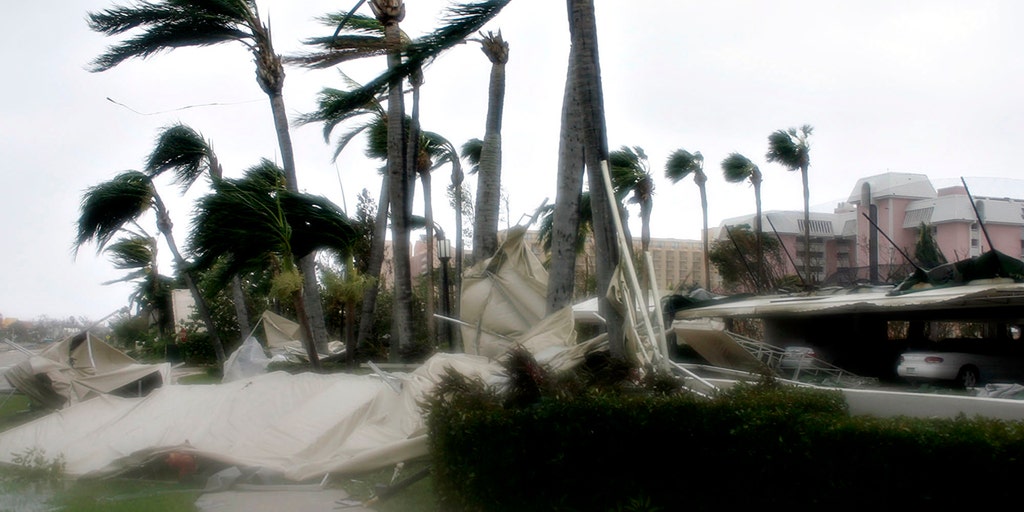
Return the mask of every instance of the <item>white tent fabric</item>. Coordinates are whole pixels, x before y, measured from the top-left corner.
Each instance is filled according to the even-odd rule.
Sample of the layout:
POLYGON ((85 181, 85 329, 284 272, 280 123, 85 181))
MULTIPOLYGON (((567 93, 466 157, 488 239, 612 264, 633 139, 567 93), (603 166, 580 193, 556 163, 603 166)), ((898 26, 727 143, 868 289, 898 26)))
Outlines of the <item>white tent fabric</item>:
POLYGON ((161 384, 169 382, 170 363, 150 364, 140 364, 129 356, 90 334, 84 333, 55 343, 37 355, 30 357, 7 370, 3 375, 11 385, 37 402, 51 408, 59 408, 82 401, 97 395, 112 392, 154 374, 159 376, 161 384))
POLYGON ((300 340, 300 333, 301 327, 298 323, 281 316, 270 311, 264 311, 262 315, 262 320, 267 340, 268 347, 272 349, 282 349, 288 346, 292 346, 296 341, 300 340))
POLYGON ((167 385, 142 398, 122 398, 105 394, 0 434, 0 462, 12 464, 12 457, 34 447, 43 448, 48 457, 64 456, 68 476, 102 476, 116 473, 171 452, 184 452, 232 465, 266 468, 296 482, 321 477, 327 473, 359 473, 414 459, 427 453, 426 428, 417 402, 436 384, 447 368, 497 384, 501 368, 485 359, 468 355, 437 354, 411 374, 396 373, 403 386, 398 393, 376 376, 342 374, 324 375, 275 372, 219 385, 191 386, 167 385))
POLYGON ((459 316, 461 320, 469 324, 461 327, 465 353, 494 358, 505 353, 515 339, 521 336, 545 317, 548 274, 540 261, 523 242, 524 229, 518 228, 509 232, 509 236, 494 256, 478 263, 463 274, 459 316))
POLYGON ((265 373, 271 359, 265 354, 262 346, 255 337, 249 336, 241 346, 230 355, 224 365, 222 382, 227 382, 255 376, 265 373))

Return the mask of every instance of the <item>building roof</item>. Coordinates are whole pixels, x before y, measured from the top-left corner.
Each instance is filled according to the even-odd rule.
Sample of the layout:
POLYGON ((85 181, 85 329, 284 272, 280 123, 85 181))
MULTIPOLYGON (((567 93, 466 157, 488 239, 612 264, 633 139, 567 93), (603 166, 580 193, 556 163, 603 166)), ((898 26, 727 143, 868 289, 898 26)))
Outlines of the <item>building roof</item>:
MULTIPOLYGON (((812 236, 846 236, 849 221, 856 219, 856 211, 835 213, 817 212, 811 211, 809 215, 812 236)), ((763 229, 769 233, 773 230, 779 234, 802 235, 803 211, 791 211, 773 210, 762 213, 762 219, 763 229)), ((727 226, 732 226, 745 224, 753 227, 755 214, 725 219, 720 225, 727 226)))
POLYGON ((891 172, 862 178, 854 186, 848 201, 859 205, 862 201, 863 184, 869 184, 872 198, 876 200, 882 198, 908 198, 917 199, 934 198, 937 194, 927 175, 914 173, 902 173, 891 172))
MULTIPOLYGON (((968 196, 964 195, 945 195, 934 198, 915 201, 908 204, 903 224, 903 228, 917 228, 922 222, 926 224, 938 224, 954 222, 975 222, 977 216, 968 196)), ((979 206, 979 213, 986 224, 1003 224, 1020 225, 1024 224, 1024 202, 1018 200, 981 198, 976 200, 979 206)))

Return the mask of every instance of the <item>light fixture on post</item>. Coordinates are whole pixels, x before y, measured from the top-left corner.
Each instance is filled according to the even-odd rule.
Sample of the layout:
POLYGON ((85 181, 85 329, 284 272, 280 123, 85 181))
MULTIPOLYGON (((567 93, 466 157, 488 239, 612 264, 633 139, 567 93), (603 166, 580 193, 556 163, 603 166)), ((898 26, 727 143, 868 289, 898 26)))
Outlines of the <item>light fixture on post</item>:
MULTIPOLYGON (((438 259, 441 263, 442 273, 442 292, 441 296, 443 316, 447 318, 450 317, 450 301, 448 263, 452 255, 450 241, 444 238, 438 238, 437 243, 437 255, 438 259)), ((452 340, 449 322, 445 319, 442 323, 442 332, 450 350, 452 350, 452 340)))

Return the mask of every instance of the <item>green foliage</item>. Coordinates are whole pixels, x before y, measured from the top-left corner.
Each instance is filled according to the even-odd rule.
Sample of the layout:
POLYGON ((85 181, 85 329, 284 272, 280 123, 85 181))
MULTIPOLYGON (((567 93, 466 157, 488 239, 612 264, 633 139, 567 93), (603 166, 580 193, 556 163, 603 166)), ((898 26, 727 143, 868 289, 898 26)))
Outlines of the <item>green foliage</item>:
POLYGON ((509 389, 490 388, 481 381, 450 373, 427 400, 435 488, 443 510, 731 510, 777 506, 850 510, 877 506, 880 495, 886 497, 886 507, 918 508, 925 503, 961 503, 968 499, 974 506, 994 506, 1013 497, 1016 477, 1024 467, 1024 423, 978 418, 922 419, 851 416, 840 392, 785 386, 769 379, 756 384, 741 384, 706 400, 684 393, 656 393, 651 386, 625 379, 618 387, 577 385, 584 379, 539 373, 529 360, 513 356, 509 389), (964 474, 955 468, 985 469, 985 489, 964 483, 964 474))
MULTIPOLYGON (((756 280, 758 265, 756 260, 757 250, 757 238, 753 230, 748 225, 730 226, 729 236, 714 241, 710 246, 709 260, 722 278, 724 287, 729 291, 753 291, 757 289, 756 280)), ((786 283, 791 283, 792 279, 786 280, 783 249, 777 238, 765 235, 762 239, 764 259, 764 271, 771 289, 786 283)))
POLYGON ((53 484, 64 480, 66 463, 63 453, 52 458, 47 457, 45 449, 32 446, 21 453, 12 454, 12 463, 17 468, 16 476, 20 481, 53 484))
POLYGON ((947 262, 932 234, 932 228, 923 222, 919 225, 918 232, 918 237, 915 246, 914 258, 919 266, 925 269, 931 269, 947 262))

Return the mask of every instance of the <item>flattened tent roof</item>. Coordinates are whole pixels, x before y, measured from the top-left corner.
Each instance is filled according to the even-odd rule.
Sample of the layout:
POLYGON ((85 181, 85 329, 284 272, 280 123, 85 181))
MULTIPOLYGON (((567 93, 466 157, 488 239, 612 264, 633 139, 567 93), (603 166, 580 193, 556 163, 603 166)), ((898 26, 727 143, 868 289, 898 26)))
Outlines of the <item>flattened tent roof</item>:
POLYGON ((978 280, 964 285, 940 287, 899 294, 890 294, 891 288, 875 288, 847 290, 829 295, 791 295, 761 296, 735 301, 723 301, 705 306, 682 310, 676 313, 677 319, 689 319, 715 317, 773 317, 857 313, 878 313, 906 311, 937 311, 953 309, 970 309, 1017 308, 1024 307, 1024 283, 1016 283, 1007 279, 978 280))

